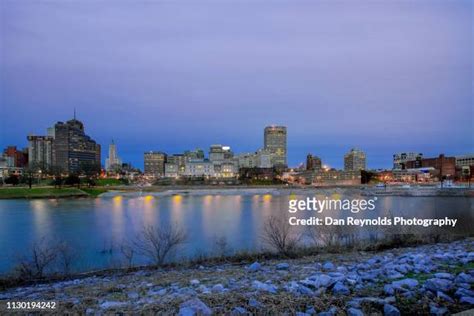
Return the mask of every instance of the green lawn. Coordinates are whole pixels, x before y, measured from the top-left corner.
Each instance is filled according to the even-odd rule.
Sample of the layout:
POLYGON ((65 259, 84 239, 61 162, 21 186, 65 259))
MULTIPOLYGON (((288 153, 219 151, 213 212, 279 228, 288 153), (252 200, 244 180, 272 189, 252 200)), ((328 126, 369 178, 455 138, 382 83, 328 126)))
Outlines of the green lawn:
POLYGON ((51 187, 33 187, 31 190, 27 187, 18 187, 14 188, 0 188, 0 199, 10 199, 33 198, 52 198, 89 196, 96 197, 101 194, 108 191, 106 190, 108 189, 95 187, 91 188, 80 188, 82 189, 68 187, 64 187, 60 189, 51 187))
POLYGON ((103 193, 107 192, 108 190, 104 188, 93 187, 91 188, 81 188, 82 191, 93 197, 96 197, 103 193))
POLYGON ((124 185, 124 181, 119 179, 111 178, 107 178, 105 179, 97 179, 96 184, 99 186, 113 186, 124 185))

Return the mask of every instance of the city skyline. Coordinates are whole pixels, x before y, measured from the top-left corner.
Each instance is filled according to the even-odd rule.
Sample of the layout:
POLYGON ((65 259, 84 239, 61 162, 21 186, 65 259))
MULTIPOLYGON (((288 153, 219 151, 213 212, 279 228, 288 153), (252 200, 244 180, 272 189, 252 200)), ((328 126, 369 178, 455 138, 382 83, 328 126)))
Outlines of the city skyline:
MULTIPOLYGON (((167 155, 179 155, 187 151, 196 149, 203 150, 206 159, 209 159, 209 153, 206 149, 211 150, 216 143, 216 142, 201 147, 199 146, 192 146, 179 151, 175 151, 171 152, 163 149, 148 149, 143 152, 139 153, 140 158, 133 156, 132 160, 123 160, 119 158, 120 161, 124 163, 130 163, 135 167, 144 171, 144 163, 143 154, 154 152, 163 153, 167 155)), ((324 161, 325 154, 319 151, 317 154, 326 168, 345 169, 345 165, 346 155, 355 149, 363 152, 365 156, 364 160, 370 160, 367 156, 367 152, 363 149, 354 146, 352 147, 341 147, 344 153, 339 158, 341 161, 340 165, 338 164, 331 164, 325 160, 324 161)), ((262 143, 255 148, 247 151, 236 151, 232 145, 233 144, 228 144, 230 150, 233 150, 237 154, 254 153, 265 149, 265 141, 267 128, 283 128, 285 131, 285 136, 286 138, 287 127, 282 125, 272 124, 263 128, 264 134, 263 132, 262 143)), ((111 141, 104 145, 99 142, 98 143, 101 147, 101 164, 104 170, 107 170, 107 161, 110 155, 110 146, 114 146, 114 151, 117 152, 118 148, 115 139, 111 138, 111 141)), ((51 133, 50 128, 44 128, 43 133, 33 134, 35 133, 30 133, 26 136, 27 142, 25 146, 17 144, 9 144, 4 146, 4 148, 12 146, 16 147, 19 149, 28 149, 28 143, 30 138, 38 138, 51 137, 42 135, 51 133)), ((392 152, 390 155, 390 165, 381 167, 373 167, 366 163, 367 170, 384 169, 392 169, 395 155, 402 152, 392 152)), ((302 166, 306 166, 307 160, 307 156, 304 156, 298 164, 292 165, 288 165, 289 168, 294 168, 302 166)), ((457 154, 448 153, 447 155, 456 156, 471 154, 470 150, 457 154)), ((76 111, 74 108, 74 116, 69 120, 64 121, 76 121, 76 111)), ((438 156, 440 152, 426 155, 424 156, 438 156)), ((53 126, 58 123, 63 123, 59 120, 52 124, 53 126)), ((307 155, 314 154, 314 152, 307 151, 307 155)), ((84 123, 79 118, 78 123, 84 123)))
POLYGON ((391 168, 393 154, 399 152, 422 152, 425 156, 458 155, 472 152, 474 147, 472 95, 472 4, 468 1, 436 2, 337 3, 221 3, 206 7, 198 4, 160 3, 131 5, 123 2, 112 7, 99 3, 17 2, 1 1, 0 104, 0 146, 15 145, 26 148, 26 134, 44 135, 44 127, 59 118, 67 120, 76 106, 79 119, 87 124, 89 133, 102 146, 102 156, 106 157, 107 143, 115 138, 122 160, 141 167, 143 152, 153 150, 177 153, 197 147, 204 149, 215 143, 230 144, 235 152, 250 152, 261 147, 261 128, 273 124, 288 127, 288 162, 291 167, 303 162, 308 152, 317 155, 330 167, 343 168, 343 155, 352 147, 361 148, 366 154, 369 168, 391 168))

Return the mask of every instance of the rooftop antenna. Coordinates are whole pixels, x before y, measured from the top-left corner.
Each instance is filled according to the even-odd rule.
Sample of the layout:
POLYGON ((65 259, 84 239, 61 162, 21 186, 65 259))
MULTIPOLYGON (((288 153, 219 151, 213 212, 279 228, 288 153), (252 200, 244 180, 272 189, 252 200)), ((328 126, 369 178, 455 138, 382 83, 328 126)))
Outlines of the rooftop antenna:
POLYGON ((76 109, 74 106, 74 120, 76 120, 76 109))

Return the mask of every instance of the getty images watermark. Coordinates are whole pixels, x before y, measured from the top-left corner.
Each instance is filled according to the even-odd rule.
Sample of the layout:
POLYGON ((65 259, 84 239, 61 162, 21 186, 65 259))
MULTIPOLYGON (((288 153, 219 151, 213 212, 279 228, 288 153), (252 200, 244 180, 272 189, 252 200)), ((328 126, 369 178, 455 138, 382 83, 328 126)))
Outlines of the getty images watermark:
MULTIPOLYGON (((308 218, 299 218, 295 216, 289 216, 289 225, 311 225, 318 226, 323 225, 332 226, 340 226, 345 225, 362 227, 367 226, 415 226, 428 227, 432 226, 443 227, 443 226, 456 227, 457 219, 448 217, 440 218, 421 218, 413 217, 409 218, 401 216, 368 218, 358 218, 350 216, 344 218, 328 216, 322 217, 312 216, 308 218)), ((307 197, 303 199, 289 199, 288 212, 294 215, 298 212, 313 212, 319 214, 328 211, 347 211, 354 214, 366 211, 374 211, 376 207, 377 196, 371 199, 338 199, 326 197, 323 200, 316 197, 307 197)))

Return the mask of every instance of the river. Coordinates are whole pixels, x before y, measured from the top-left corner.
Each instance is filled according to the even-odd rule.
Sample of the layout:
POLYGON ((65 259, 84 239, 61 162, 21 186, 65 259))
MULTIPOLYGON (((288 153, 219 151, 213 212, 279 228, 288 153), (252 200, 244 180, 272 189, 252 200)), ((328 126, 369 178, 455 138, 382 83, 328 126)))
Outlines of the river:
MULTIPOLYGON (((213 254, 225 244, 228 253, 240 250, 257 250, 262 247, 261 240, 262 228, 268 216, 275 214, 282 216, 288 214, 288 201, 293 198, 311 195, 323 199, 328 192, 299 193, 295 196, 277 190, 265 193, 250 190, 239 192, 235 190, 226 193, 221 191, 196 194, 147 194, 139 192, 130 193, 112 192, 98 198, 15 200, 0 200, 0 273, 10 272, 21 257, 31 253, 31 245, 42 239, 48 242, 55 241, 65 241, 75 249, 79 255, 74 261, 74 269, 81 271, 121 265, 122 259, 118 246, 125 240, 131 240, 147 225, 178 225, 186 231, 189 239, 179 250, 174 258, 195 258, 196 256, 213 254)), ((474 199, 465 197, 413 197, 385 196, 377 198, 375 210, 345 215, 374 218, 378 216, 387 214, 424 217, 442 217, 446 216, 459 218, 457 229, 464 232, 470 231, 474 216, 474 199)), ((332 194, 338 198, 361 198, 359 194, 341 192, 332 194)), ((296 214, 302 218, 315 215, 309 212, 296 214)), ((136 263, 146 263, 145 258, 138 257, 136 263)), ((339 213, 332 216, 344 216, 339 213)))

